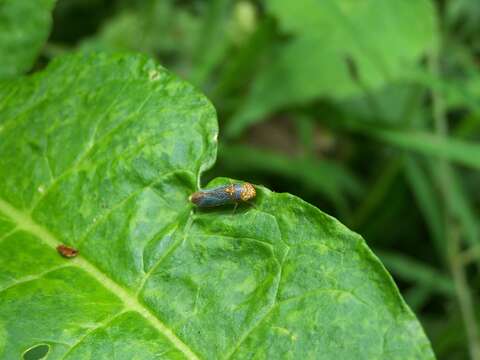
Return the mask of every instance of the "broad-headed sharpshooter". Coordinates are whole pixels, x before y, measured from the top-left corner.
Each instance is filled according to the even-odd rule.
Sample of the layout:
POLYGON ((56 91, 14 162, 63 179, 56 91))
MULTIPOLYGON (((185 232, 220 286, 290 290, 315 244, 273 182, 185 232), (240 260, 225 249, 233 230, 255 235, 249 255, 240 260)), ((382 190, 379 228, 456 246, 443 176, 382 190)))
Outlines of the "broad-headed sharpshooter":
POLYGON ((249 183, 237 184, 226 185, 210 189, 200 191, 193 193, 188 199, 199 207, 213 207, 228 204, 237 204, 242 201, 245 202, 255 197, 256 193, 254 186, 249 183))

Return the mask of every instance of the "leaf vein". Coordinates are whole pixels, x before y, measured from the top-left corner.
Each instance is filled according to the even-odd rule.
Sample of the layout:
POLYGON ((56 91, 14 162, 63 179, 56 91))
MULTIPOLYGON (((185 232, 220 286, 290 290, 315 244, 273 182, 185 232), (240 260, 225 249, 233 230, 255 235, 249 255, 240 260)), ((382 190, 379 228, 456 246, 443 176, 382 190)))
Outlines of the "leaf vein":
MULTIPOLYGON (((79 255, 71 261, 94 278, 108 290, 119 298, 124 304, 125 308, 137 312, 141 315, 160 333, 164 336, 189 359, 198 359, 198 357, 183 341, 174 334, 172 330, 168 327, 155 316, 150 309, 138 301, 138 299, 104 273, 81 255, 79 255)), ((0 211, 17 223, 19 228, 29 232, 35 235, 45 244, 55 249, 60 243, 49 231, 37 223, 28 215, 21 212, 2 199, 0 199, 0 211)))
POLYGON ((91 334, 100 329, 106 327, 110 324, 116 319, 122 315, 126 313, 126 311, 122 310, 117 313, 110 316, 105 320, 100 323, 96 326, 90 329, 73 344, 65 353, 60 360, 63 360, 76 348, 91 334))
POLYGON ((240 336, 239 340, 226 355, 225 360, 230 359, 236 352, 240 347, 243 342, 253 333, 253 331, 259 327, 265 319, 267 319, 271 312, 276 308, 276 304, 282 278, 283 274, 283 265, 287 257, 290 248, 288 246, 287 251, 280 264, 278 275, 278 279, 276 284, 275 293, 272 304, 271 304, 269 309, 259 318, 257 322, 253 324, 254 325, 243 334, 245 335, 240 336))
POLYGON ((68 265, 62 264, 64 265, 57 266, 49 269, 43 272, 33 275, 28 275, 24 277, 1 289, 0 288, 0 293, 2 293, 14 287, 27 283, 40 279, 49 274, 61 269, 66 268, 71 268, 75 266, 68 265))
POLYGON ((11 230, 7 232, 2 236, 0 238, 0 243, 9 237, 17 231, 18 231, 18 228, 16 227, 11 230))
MULTIPOLYGON (((179 241, 175 241, 165 253, 164 255, 160 257, 157 261, 141 280, 140 285, 136 293, 137 298, 143 289, 147 281, 153 273, 159 266, 164 260, 166 258, 176 249, 181 242, 179 241)), ((193 218, 190 214, 184 226, 183 232, 184 230, 184 236, 182 242, 184 242, 190 229, 193 222, 193 218)))
POLYGON ((153 186, 157 183, 170 176, 177 173, 186 172, 183 170, 175 170, 162 175, 156 178, 146 185, 141 187, 138 189, 132 192, 123 199, 118 202, 111 207, 105 212, 91 225, 86 229, 83 235, 80 235, 77 245, 80 246, 83 242, 87 236, 89 234, 96 228, 107 220, 112 213, 117 209, 124 205, 128 201, 132 198, 139 194, 143 191, 153 186))
MULTIPOLYGON (((136 116, 142 109, 151 97, 152 93, 146 97, 145 101, 141 103, 137 110, 133 112, 128 116, 127 116, 125 120, 121 121, 111 129, 108 131, 100 138, 98 140, 94 139, 93 142, 90 140, 84 150, 63 173, 56 177, 46 190, 43 193, 32 205, 29 211, 30 214, 34 212, 39 203, 40 203, 62 178, 66 176, 75 170, 88 156, 95 147, 101 144, 113 133, 131 120, 136 118, 136 116)), ((101 118, 97 123, 95 130, 95 134, 100 121, 105 118, 101 118)), ((114 103, 117 98, 113 101, 114 103)), ((110 108, 114 106, 112 105, 110 108)))
POLYGON ((223 238, 241 241, 242 240, 257 243, 270 249, 273 256, 273 250, 274 248, 272 244, 267 242, 252 238, 248 237, 238 237, 230 236, 222 234, 215 234, 209 233, 203 232, 205 233, 196 233, 190 234, 200 237, 212 237, 223 238))

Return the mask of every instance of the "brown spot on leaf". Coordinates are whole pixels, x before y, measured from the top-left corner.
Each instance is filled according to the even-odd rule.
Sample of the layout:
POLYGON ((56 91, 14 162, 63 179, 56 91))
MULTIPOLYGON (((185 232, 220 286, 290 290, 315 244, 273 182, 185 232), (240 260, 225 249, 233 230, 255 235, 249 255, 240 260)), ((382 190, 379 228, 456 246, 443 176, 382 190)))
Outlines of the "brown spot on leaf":
POLYGON ((78 254, 78 250, 72 247, 67 246, 62 244, 62 245, 57 246, 57 250, 59 253, 61 255, 66 258, 72 258, 77 256, 78 254))

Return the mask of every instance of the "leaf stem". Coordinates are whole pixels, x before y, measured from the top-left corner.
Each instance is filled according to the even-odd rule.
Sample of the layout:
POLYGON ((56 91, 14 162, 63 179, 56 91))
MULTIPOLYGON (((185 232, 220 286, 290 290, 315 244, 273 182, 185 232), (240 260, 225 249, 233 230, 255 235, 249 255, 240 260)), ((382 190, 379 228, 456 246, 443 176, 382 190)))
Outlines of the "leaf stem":
MULTIPOLYGON (((460 244, 461 230, 456 222, 450 198, 447 193, 451 187, 452 182, 450 165, 448 161, 444 159, 438 159, 440 186, 444 201, 444 224, 447 246, 449 265, 455 286, 456 291, 456 295, 467 334, 470 355, 473 360, 480 360, 480 345, 478 328, 469 287, 460 250, 460 244)), ((434 89, 432 89, 432 108, 434 123, 434 129, 437 136, 441 139, 448 136, 448 127, 444 102, 440 94, 434 89)), ((430 70, 433 76, 439 76, 438 53, 433 53, 429 59, 429 64, 430 70)))
POLYGON ((460 255, 460 229, 456 226, 452 226, 449 230, 447 236, 448 244, 447 242, 449 257, 450 267, 456 290, 457 298, 460 308, 461 313, 465 326, 468 338, 470 355, 473 360, 480 360, 480 346, 478 329, 475 314, 473 302, 467 281, 464 267, 464 263, 460 255))

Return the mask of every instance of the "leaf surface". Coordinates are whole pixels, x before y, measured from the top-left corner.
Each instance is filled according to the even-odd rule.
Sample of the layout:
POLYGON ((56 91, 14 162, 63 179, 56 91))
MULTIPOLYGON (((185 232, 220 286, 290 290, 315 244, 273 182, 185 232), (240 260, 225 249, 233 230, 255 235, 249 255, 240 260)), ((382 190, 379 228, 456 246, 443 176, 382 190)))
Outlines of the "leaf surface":
POLYGON ((40 50, 47 38, 51 27, 51 13, 56 0, 3 0, 0 3, 0 57, 2 61, 0 68, 0 78, 6 78, 21 74, 29 70, 32 66, 40 50))
MULTIPOLYGON (((187 198, 196 189, 201 172, 213 164, 216 154, 217 122, 213 106, 191 86, 142 56, 98 55, 75 55, 54 61, 44 72, 28 78, 1 83, 0 90, 0 312, 0 358, 18 358, 27 350, 43 343, 49 346, 48 359, 80 359, 103 358, 149 359, 344 358, 375 359, 433 359, 431 348, 417 319, 407 307, 389 275, 361 238, 321 211, 289 194, 275 194, 260 186, 253 206, 243 205, 233 214, 231 208, 195 211, 187 198), (80 254, 74 259, 63 259, 55 249, 61 243, 77 248, 80 254)), ((217 179, 211 185, 228 183, 228 179, 217 179)))

